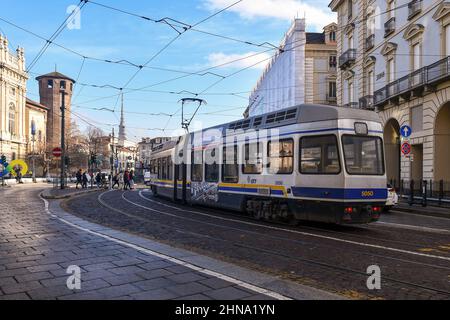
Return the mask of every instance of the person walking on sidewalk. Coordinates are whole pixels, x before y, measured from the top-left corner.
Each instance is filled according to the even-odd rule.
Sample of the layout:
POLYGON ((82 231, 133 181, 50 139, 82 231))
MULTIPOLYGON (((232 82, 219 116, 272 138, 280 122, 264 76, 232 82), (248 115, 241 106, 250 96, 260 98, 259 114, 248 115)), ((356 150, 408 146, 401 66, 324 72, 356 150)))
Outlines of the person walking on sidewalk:
POLYGON ((78 185, 81 185, 79 186, 83 187, 82 180, 82 169, 79 169, 76 174, 76 189, 78 189, 78 185))
POLYGON ((82 176, 82 189, 86 189, 87 188, 88 180, 87 176, 87 172, 85 171, 82 176))
POLYGON ((120 184, 119 173, 116 173, 114 176, 112 182, 113 180, 112 188, 113 190, 116 185, 117 185, 119 190, 120 188, 120 184))
POLYGON ((125 190, 129 189, 130 185, 130 175, 128 170, 127 169, 124 173, 124 183, 123 190, 125 190))
POLYGON ((133 190, 134 188, 134 179, 135 177, 134 172, 132 169, 130 172, 130 177, 129 181, 130 189, 133 190))
POLYGON ((102 173, 98 172, 95 178, 96 180, 97 189, 98 188, 100 188, 102 180, 101 175, 101 174, 102 173))

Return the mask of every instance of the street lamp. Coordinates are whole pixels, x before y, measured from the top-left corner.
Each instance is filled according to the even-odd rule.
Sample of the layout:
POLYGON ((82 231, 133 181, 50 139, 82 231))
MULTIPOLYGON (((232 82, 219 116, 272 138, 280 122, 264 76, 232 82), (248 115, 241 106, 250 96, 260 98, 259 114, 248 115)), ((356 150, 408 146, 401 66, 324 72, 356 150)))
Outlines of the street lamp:
POLYGON ((36 125, 34 120, 32 120, 31 122, 31 126, 32 144, 32 180, 35 184, 36 183, 35 166, 35 144, 36 138, 35 140, 36 130, 36 125))

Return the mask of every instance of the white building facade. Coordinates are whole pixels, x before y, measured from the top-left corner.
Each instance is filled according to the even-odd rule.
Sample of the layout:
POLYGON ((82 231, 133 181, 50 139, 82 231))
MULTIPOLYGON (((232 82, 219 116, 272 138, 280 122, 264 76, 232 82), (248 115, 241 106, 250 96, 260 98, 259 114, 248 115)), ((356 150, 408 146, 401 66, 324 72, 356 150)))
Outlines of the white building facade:
POLYGON ((27 143, 26 138, 25 116, 26 114, 26 83, 28 76, 25 70, 25 57, 23 48, 18 48, 15 53, 10 52, 7 38, 0 34, 0 154, 5 155, 8 161, 16 159, 25 159, 26 155, 26 147, 27 143))
POLYGON ((331 24, 325 27, 323 33, 310 33, 305 31, 305 19, 295 19, 292 25, 284 37, 280 46, 281 50, 268 64, 249 98, 249 106, 245 115, 253 116, 286 108, 303 103, 321 103, 332 104, 336 102, 335 90, 336 72, 336 24, 331 24))
POLYGON ((374 108, 379 114, 384 125, 387 178, 398 185, 401 180, 430 181, 450 181, 450 40, 450 2, 439 0, 333 0, 329 5, 332 10, 338 13, 337 47, 339 71, 337 75, 337 100, 339 105, 349 104, 363 108, 374 108), (412 149, 410 157, 402 156, 400 147, 403 142, 410 142, 412 149), (407 139, 401 139, 400 128, 405 125, 412 127, 412 135, 407 139))

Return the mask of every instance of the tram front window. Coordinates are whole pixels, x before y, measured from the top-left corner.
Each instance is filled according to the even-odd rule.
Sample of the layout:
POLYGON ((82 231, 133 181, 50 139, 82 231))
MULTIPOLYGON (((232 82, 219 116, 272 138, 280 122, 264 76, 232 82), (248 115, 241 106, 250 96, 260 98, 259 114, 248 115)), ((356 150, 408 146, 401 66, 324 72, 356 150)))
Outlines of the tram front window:
POLYGON ((353 135, 344 135, 342 139, 346 169, 348 174, 361 175, 384 175, 384 166, 382 140, 380 137, 359 136, 353 135))

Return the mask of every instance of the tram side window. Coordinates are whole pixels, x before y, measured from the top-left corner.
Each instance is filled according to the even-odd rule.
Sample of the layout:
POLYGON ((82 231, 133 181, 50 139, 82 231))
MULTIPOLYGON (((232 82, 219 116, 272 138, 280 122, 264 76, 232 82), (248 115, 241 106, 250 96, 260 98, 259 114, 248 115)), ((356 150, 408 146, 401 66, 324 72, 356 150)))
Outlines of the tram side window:
POLYGON ((167 163, 166 159, 162 159, 161 164, 162 180, 166 180, 167 178, 167 167, 166 163, 167 163))
POLYGON ((198 150, 196 151, 192 151, 191 156, 192 161, 191 164, 191 181, 197 182, 201 182, 203 179, 203 152, 202 150, 198 150))
POLYGON ((293 171, 293 156, 294 143, 293 139, 283 139, 278 141, 270 141, 268 144, 268 154, 269 160, 268 169, 269 173, 274 174, 291 174, 293 171))
POLYGON ((303 174, 337 174, 341 172, 337 144, 337 139, 335 135, 325 135, 321 136, 308 136, 300 138, 300 172, 303 174))
POLYGON ((158 159, 157 162, 157 171, 158 179, 162 179, 161 161, 161 159, 158 159))
POLYGON ((234 146, 228 146, 223 147, 223 154, 222 177, 222 182, 227 183, 238 183, 239 179, 239 175, 238 154, 238 148, 235 144, 234 146))
POLYGON ((244 163, 242 166, 242 172, 245 174, 261 174, 263 167, 262 161, 263 163, 263 143, 252 143, 250 144, 244 144, 244 163))
POLYGON ((167 160, 167 178, 168 180, 172 180, 172 162, 171 157, 168 157, 167 160))
POLYGON ((218 182, 219 180, 219 165, 217 160, 218 156, 218 152, 217 149, 207 149, 209 150, 205 150, 205 181, 208 182, 218 182))

